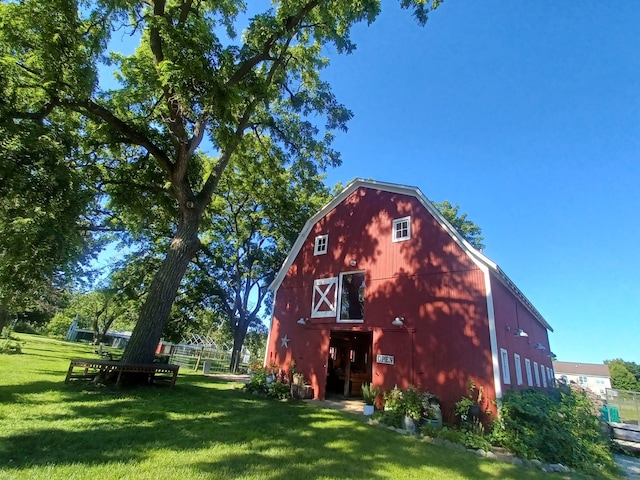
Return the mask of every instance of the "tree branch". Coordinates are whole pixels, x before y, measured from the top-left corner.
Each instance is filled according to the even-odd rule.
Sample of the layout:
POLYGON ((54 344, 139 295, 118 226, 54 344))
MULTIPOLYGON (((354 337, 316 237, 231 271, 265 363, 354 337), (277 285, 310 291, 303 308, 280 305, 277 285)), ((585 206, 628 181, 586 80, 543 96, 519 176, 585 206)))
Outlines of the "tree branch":
POLYGON ((262 62, 270 59, 270 51, 277 43, 279 39, 287 34, 291 39, 292 32, 296 31, 304 18, 320 3, 319 0, 312 0, 300 9, 297 15, 291 16, 286 19, 281 29, 272 34, 264 44, 262 50, 257 54, 241 63, 235 73, 229 79, 226 84, 229 86, 236 84, 252 71, 255 66, 262 62))

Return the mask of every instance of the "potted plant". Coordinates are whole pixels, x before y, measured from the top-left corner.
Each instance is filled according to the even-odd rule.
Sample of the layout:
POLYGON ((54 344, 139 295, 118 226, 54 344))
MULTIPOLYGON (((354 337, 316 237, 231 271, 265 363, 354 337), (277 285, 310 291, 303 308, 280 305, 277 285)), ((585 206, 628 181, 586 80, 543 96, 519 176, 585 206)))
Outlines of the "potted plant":
POLYGON ((400 404, 400 412, 404 415, 403 422, 403 427, 410 432, 415 432, 417 428, 417 424, 423 416, 423 395, 417 387, 409 387, 409 388, 402 390, 402 396, 400 404))
POLYGON ((384 405, 384 410, 398 411, 400 409, 402 400, 402 393, 400 389, 399 390, 396 384, 393 389, 385 392, 383 395, 384 405))
POLYGON ((455 405, 455 414, 460 417, 462 421, 478 419, 481 412, 481 405, 483 398, 483 387, 481 386, 477 388, 475 384, 471 379, 467 383, 469 392, 467 396, 463 396, 455 405))
POLYGON ((442 425, 442 416, 440 404, 439 399, 434 395, 427 391, 423 392, 423 422, 430 425, 435 428, 440 428, 442 425))
POLYGON ((375 408, 375 401, 379 393, 379 388, 369 384, 364 383, 361 388, 362 392, 362 396, 365 404, 362 412, 366 415, 373 415, 375 408))

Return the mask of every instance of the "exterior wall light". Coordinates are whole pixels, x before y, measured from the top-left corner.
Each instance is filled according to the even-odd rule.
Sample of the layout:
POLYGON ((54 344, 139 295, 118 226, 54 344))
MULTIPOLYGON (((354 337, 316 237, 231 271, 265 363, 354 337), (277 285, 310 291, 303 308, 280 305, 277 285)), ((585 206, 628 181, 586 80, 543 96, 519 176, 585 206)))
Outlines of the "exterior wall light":
POLYGON ((395 319, 390 323, 395 326, 403 326, 404 324, 404 317, 395 317, 395 319))

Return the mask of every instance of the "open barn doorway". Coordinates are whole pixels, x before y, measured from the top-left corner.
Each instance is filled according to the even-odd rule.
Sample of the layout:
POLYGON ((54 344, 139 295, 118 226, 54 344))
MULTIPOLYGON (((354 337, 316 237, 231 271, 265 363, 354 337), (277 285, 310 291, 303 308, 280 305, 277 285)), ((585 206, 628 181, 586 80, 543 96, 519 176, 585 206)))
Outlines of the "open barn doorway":
POLYGON ((328 396, 361 397, 361 384, 371 382, 372 369, 372 332, 352 331, 331 331, 328 362, 326 391, 328 396))

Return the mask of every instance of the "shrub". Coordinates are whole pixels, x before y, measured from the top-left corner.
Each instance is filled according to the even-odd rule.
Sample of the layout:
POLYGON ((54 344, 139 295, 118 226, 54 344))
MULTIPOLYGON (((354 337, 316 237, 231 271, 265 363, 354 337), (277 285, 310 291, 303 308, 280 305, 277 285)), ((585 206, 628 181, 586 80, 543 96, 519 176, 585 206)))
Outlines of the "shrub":
POLYGON ((65 337, 72 322, 73 322, 73 318, 70 317, 61 313, 57 313, 49 322, 46 327, 47 334, 56 337, 65 337))
POLYGON ((589 400, 583 393, 564 386, 547 394, 532 390, 508 392, 502 399, 499 418, 495 422, 492 437, 493 442, 506 448, 517 455, 525 458, 536 459, 552 463, 559 463, 583 470, 592 470, 594 465, 613 466, 613 461, 608 440, 601 430, 598 416, 589 400))
POLYGON ((268 391, 266 379, 266 374, 263 369, 254 371, 249 382, 244 386, 244 390, 250 393, 255 393, 266 394, 268 391))
POLYGON ((16 341, 10 340, 12 339, 8 339, 0 343, 0 354, 21 354, 22 352, 20 343, 16 341))
POLYGON ((385 410, 390 410, 398 412, 403 416, 407 416, 417 420, 424 418, 436 418, 437 399, 432 394, 427 391, 423 391, 416 387, 411 386, 410 388, 399 390, 396 385, 393 389, 388 391, 383 394, 384 404, 385 410))
POLYGON ((385 410, 390 410, 395 411, 399 410, 401 405, 402 399, 402 391, 396 386, 391 390, 387 391, 383 393, 384 406, 385 410))
POLYGON ((461 433, 460 437, 459 442, 468 448, 475 449, 481 449, 487 451, 491 450, 491 444, 489 440, 482 435, 469 430, 461 433))
POLYGON ((437 438, 439 438, 456 443, 461 443, 462 436, 462 432, 449 428, 445 426, 440 429, 437 433, 437 438))
POLYGON ((268 389, 267 394, 270 397, 280 399, 285 399, 290 398, 291 394, 291 386, 287 383, 279 381, 274 381, 268 385, 268 389))
POLYGON ((385 425, 391 426, 397 428, 401 428, 404 415, 398 411, 394 410, 385 410, 383 411, 376 411, 372 418, 376 420, 385 425))

